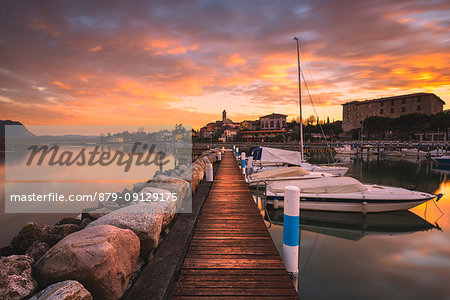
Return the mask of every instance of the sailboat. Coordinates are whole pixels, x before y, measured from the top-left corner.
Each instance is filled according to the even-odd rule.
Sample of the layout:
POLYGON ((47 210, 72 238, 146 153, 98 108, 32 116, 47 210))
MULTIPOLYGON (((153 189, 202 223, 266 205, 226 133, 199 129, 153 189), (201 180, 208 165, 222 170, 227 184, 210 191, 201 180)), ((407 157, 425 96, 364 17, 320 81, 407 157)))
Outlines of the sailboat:
POLYGON ((284 166, 299 166, 304 170, 311 173, 318 173, 317 176, 321 173, 328 173, 334 176, 343 176, 348 171, 348 167, 332 165, 317 165, 311 164, 303 160, 301 153, 302 152, 285 150, 267 147, 259 147, 254 149, 252 153, 253 163, 253 172, 261 172, 270 170, 284 166))
POLYGON ((337 154, 352 155, 356 155, 358 153, 356 149, 352 149, 351 145, 344 145, 341 147, 334 147, 334 149, 336 153, 337 154))
POLYGON ((302 168, 302 174, 297 177, 298 180, 334 176, 342 176, 348 171, 348 167, 323 165, 314 165, 305 161, 304 156, 303 128, 302 119, 301 91, 300 78, 300 60, 298 42, 298 38, 294 38, 297 42, 298 73, 299 79, 299 111, 300 121, 299 125, 300 129, 300 152, 266 147, 259 147, 253 150, 252 156, 253 162, 251 173, 258 172, 264 173, 263 174, 249 176, 246 182, 251 183, 262 180, 270 181, 277 180, 292 180, 291 176, 284 176, 285 173, 290 173, 290 170, 285 167, 298 166, 302 168), (278 175, 274 172, 266 173, 265 172, 274 170, 275 169, 279 169, 278 175))
MULTIPOLYGON (((364 213, 373 212, 380 212, 402 210, 406 210, 436 198, 438 202, 442 194, 435 195, 418 191, 408 190, 403 188, 375 185, 365 185, 353 178, 349 177, 325 177, 316 179, 304 180, 288 180, 272 182, 266 185, 266 196, 268 201, 275 200, 284 200, 284 191, 287 186, 297 186, 300 190, 300 208, 310 210, 319 210, 349 212, 360 212, 364 213)), ((297 49, 299 85, 300 121, 302 121, 301 112, 301 91, 300 84, 301 74, 300 69, 299 46, 298 38, 295 38, 297 45, 297 49)), ((303 146, 302 127, 300 122, 301 151, 300 158, 303 159, 303 146)))

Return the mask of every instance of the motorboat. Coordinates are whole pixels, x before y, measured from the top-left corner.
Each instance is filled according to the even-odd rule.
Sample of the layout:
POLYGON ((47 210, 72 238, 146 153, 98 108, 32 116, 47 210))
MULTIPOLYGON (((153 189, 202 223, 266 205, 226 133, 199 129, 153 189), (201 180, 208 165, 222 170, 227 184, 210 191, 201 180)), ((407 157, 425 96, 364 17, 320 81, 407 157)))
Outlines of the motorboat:
POLYGON ((432 158, 436 161, 437 161, 438 165, 441 166, 446 167, 450 167, 450 157, 449 155, 445 155, 445 156, 436 157, 432 158))
POLYGON ((432 150, 428 152, 429 156, 432 157, 438 157, 445 156, 447 153, 448 152, 442 149, 434 149, 436 150, 432 150))
POLYGON ((336 176, 338 175, 324 172, 309 172, 300 167, 293 166, 291 167, 280 167, 260 172, 253 173, 247 176, 246 180, 250 187, 253 188, 260 183, 264 183, 264 184, 275 181, 296 180, 302 180, 322 178, 336 176))
POLYGON ((329 173, 338 176, 343 176, 348 171, 348 167, 333 165, 317 165, 311 164, 303 160, 300 152, 266 147, 259 147, 254 149, 252 153, 253 161, 253 168, 252 172, 258 172, 271 170, 283 166, 298 166, 308 172, 312 172, 329 173))
POLYGON ((386 150, 382 152, 381 153, 382 156, 395 157, 403 157, 406 155, 400 151, 392 150, 386 150))
POLYGON ((341 147, 334 147, 336 154, 354 155, 356 155, 358 153, 357 149, 352 149, 351 145, 344 145, 341 147))
POLYGON ((419 150, 420 149, 414 148, 402 148, 400 152, 407 156, 416 156, 423 157, 427 156, 427 152, 419 150))
POLYGON ((345 212, 360 212, 364 213, 373 212, 380 212, 402 210, 406 210, 419 205, 435 198, 440 199, 442 194, 437 195, 428 193, 401 188, 369 184, 363 184, 354 178, 348 177, 327 177, 318 179, 304 180, 278 181, 268 184, 266 188, 266 198, 268 202, 275 200, 284 201, 284 190, 286 186, 297 186, 300 190, 300 208, 308 210, 340 211, 345 212))

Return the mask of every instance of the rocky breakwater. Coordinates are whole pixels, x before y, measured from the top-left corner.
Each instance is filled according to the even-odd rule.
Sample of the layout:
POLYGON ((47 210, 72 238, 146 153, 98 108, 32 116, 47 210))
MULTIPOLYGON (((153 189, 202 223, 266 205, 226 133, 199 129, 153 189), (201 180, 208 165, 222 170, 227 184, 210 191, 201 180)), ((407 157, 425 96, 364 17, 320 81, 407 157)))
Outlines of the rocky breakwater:
POLYGON ((119 299, 126 288, 139 256, 140 248, 139 238, 131 230, 118 228, 110 225, 98 225, 74 233, 66 237, 53 247, 42 257, 37 261, 34 267, 35 275, 41 287, 67 280, 75 280, 82 284, 96 299, 119 299))
POLYGON ((126 189, 117 195, 123 196, 127 194, 176 194, 177 201, 130 202, 124 201, 102 202, 99 207, 82 214, 80 218, 67 218, 54 225, 27 223, 13 240, 10 246, 0 249, 0 299, 7 299, 68 299, 120 299, 137 278, 145 265, 152 258, 152 254, 162 241, 164 236, 170 233, 170 226, 174 221, 177 211, 186 211, 189 207, 189 199, 205 176, 206 164, 216 162, 219 150, 207 150, 189 166, 179 165, 175 169, 156 173, 151 180, 135 184, 131 190, 126 189))

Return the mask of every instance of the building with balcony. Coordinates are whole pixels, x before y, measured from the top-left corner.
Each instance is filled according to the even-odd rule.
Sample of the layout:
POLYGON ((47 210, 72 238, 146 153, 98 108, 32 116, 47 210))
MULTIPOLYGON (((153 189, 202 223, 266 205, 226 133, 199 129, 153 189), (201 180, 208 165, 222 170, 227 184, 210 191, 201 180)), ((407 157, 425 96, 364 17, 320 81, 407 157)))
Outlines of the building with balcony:
POLYGON ((286 132, 287 131, 283 128, 284 129, 274 130, 269 130, 247 131, 241 131, 242 138, 244 142, 259 142, 270 141, 280 136, 282 140, 284 140, 284 136, 286 132))

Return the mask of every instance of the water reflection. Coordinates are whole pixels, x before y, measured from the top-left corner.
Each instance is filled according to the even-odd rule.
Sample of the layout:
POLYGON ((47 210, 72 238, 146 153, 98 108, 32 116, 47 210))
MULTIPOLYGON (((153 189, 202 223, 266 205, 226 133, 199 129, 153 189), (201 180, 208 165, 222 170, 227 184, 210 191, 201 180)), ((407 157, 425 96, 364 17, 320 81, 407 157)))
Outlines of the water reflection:
MULTIPOLYGON (((23 172, 23 167, 28 157, 29 153, 25 151, 6 152, 8 167, 8 177, 22 178, 28 176, 32 179, 41 180, 46 176, 50 176, 52 180, 76 179, 89 181, 94 184, 81 184, 78 193, 91 194, 101 191, 116 192, 120 192, 125 188, 132 189, 133 183, 146 181, 152 178, 156 171, 162 171, 174 168, 177 164, 184 163, 192 159, 191 154, 185 155, 172 147, 163 144, 157 146, 155 152, 162 151, 167 154, 167 159, 171 162, 161 167, 154 165, 133 167, 132 172, 133 178, 130 173, 127 178, 121 177, 117 180, 113 180, 123 173, 123 166, 114 166, 107 168, 96 165, 91 167, 78 167, 78 166, 59 168, 55 166, 51 167, 43 165, 39 167, 30 168, 26 174, 22 174, 17 172, 23 172)), ((68 216, 75 216, 79 213, 37 213, 5 214, 5 159, 4 155, 0 155, 0 247, 8 245, 13 237, 19 232, 24 223, 32 221, 47 224, 54 224, 62 218, 68 216)), ((114 151, 119 150, 127 153, 132 149, 132 145, 102 145, 99 151, 114 151)), ((77 153, 82 147, 65 145, 60 151, 71 150, 77 153)), ((94 150, 94 145, 86 146, 86 152, 94 150)), ((91 205, 88 203, 81 203, 84 205, 91 205)))
MULTIPOLYGON (((340 238, 357 241, 368 235, 384 235, 405 234, 433 229, 440 229, 439 225, 433 225, 410 211, 403 211, 379 213, 370 213, 366 215, 359 213, 333 212, 321 211, 311 211, 305 210, 300 212, 300 226, 301 230, 318 233, 340 238)), ((274 209, 272 205, 267 205, 267 211, 270 217, 271 224, 283 225, 283 209, 274 209)), ((269 221, 267 217, 264 220, 269 221)))
MULTIPOLYGON (((347 175, 354 177, 362 182, 405 187, 414 187, 418 190, 430 193, 443 193, 444 197, 436 205, 432 201, 416 207, 410 211, 375 214, 370 214, 365 217, 360 214, 301 211, 301 227, 299 270, 299 294, 302 299, 446 299, 450 293, 450 287, 447 282, 450 275, 450 183, 446 172, 436 171, 436 164, 429 160, 395 160, 373 157, 349 158, 346 164, 349 168, 347 175)), ((267 206, 273 225, 269 230, 278 250, 282 253, 282 210, 274 210, 272 206, 267 206)), ((327 162, 327 157, 314 156, 313 160, 320 163, 327 162)))

